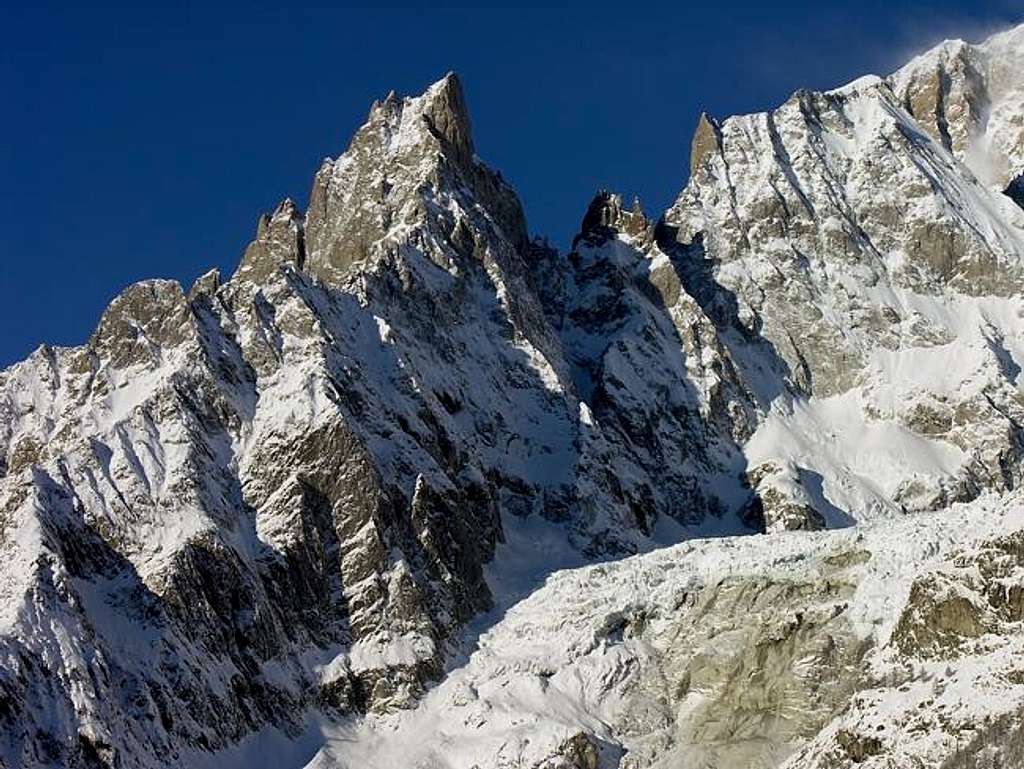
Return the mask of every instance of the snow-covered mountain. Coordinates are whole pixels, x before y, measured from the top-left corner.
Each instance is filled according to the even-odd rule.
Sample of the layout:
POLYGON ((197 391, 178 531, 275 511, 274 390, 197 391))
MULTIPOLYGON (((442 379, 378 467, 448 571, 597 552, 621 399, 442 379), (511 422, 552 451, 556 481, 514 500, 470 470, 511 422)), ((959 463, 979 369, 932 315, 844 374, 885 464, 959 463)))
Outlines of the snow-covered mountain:
POLYGON ((256 766, 493 768, 958 766, 962 754, 993 768, 1024 759, 1024 381, 1024 26, 975 45, 947 41, 887 78, 867 77, 828 93, 799 92, 774 112, 698 122, 687 187, 657 221, 605 191, 591 202, 569 255, 530 238, 516 193, 476 156, 459 80, 450 74, 417 97, 379 101, 345 153, 318 170, 305 214, 287 200, 263 218, 233 277, 205 274, 188 290, 169 280, 138 283, 116 298, 82 348, 41 348, 0 377, 0 767, 256 766))

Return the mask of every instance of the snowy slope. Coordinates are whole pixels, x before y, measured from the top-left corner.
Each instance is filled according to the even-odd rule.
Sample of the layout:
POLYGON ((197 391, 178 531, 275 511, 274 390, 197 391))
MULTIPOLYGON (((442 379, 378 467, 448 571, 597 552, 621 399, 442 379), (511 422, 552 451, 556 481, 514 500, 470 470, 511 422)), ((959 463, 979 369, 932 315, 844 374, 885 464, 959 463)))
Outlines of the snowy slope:
POLYGON ((777 767, 939 765, 967 745, 986 760, 1010 762, 1024 704, 1019 666, 1024 568, 1020 487, 1024 477, 1024 212, 1015 193, 1022 169, 1022 27, 975 45, 947 41, 887 78, 867 77, 828 93, 799 92, 774 112, 700 121, 693 143, 691 182, 657 222, 605 191, 591 202, 569 255, 530 239, 516 193, 476 155, 467 107, 454 74, 415 97, 378 101, 344 154, 321 164, 305 213, 288 200, 262 218, 234 276, 204 275, 187 291, 169 280, 137 283, 113 301, 85 346, 42 349, 0 374, 0 767, 310 766, 315 767, 777 767))
MULTIPOLYGON (((902 648, 899 624, 914 606, 911 591, 924 574, 954 570, 958 553, 977 560, 979 548, 1024 541, 1024 515, 1019 497, 1003 500, 989 496, 970 505, 842 531, 696 540, 622 561, 559 572, 481 635, 469 660, 449 673, 414 712, 368 719, 356 726, 327 731, 327 742, 310 767, 425 766, 443 768, 539 766, 575 735, 585 734, 605 766, 652 767, 777 766, 806 735, 824 729, 814 744, 789 760, 786 767, 846 766, 834 735, 842 728, 882 739, 887 758, 866 765, 888 766, 897 749, 930 762, 945 755, 960 733, 977 731, 983 719, 1016 714, 1024 705, 1024 682, 1014 676, 1022 649, 1019 633, 970 637, 956 661, 902 648), (931 697, 950 708, 938 725, 912 739, 920 701, 931 697)), ((979 592, 1011 579, 1019 588, 1024 562, 1017 551, 1010 569, 991 582, 976 581, 979 592)), ((924 626, 943 622, 938 611, 914 618, 924 626)))
POLYGON ((1011 488, 1020 483, 1022 392, 1018 365, 1024 350, 1021 291, 1024 281, 1024 213, 1009 196, 971 171, 969 142, 1012 145, 1019 121, 1001 117, 1003 106, 1020 97, 1019 28, 977 47, 946 42, 887 79, 868 77, 829 93, 798 92, 774 112, 730 118, 718 126, 704 119, 695 138, 695 174, 666 217, 674 238, 706 266, 709 300, 726 308, 724 321, 744 337, 764 339, 783 370, 781 392, 745 450, 752 465, 787 467, 818 484, 827 499, 814 505, 824 518, 834 506, 858 520, 936 507, 975 496, 982 488, 1011 488), (927 123, 923 100, 938 82, 942 132, 927 123), (993 113, 987 122, 953 106, 964 90, 993 113))
POLYGON ((1020 75, 1024 67, 1024 32, 1020 26, 993 36, 979 45, 972 45, 961 40, 949 41, 915 58, 890 78, 892 86, 924 128, 961 159, 983 183, 1003 189, 1024 171, 1021 150, 1024 145, 1024 126, 1020 117, 1024 101, 1024 84, 1020 75))

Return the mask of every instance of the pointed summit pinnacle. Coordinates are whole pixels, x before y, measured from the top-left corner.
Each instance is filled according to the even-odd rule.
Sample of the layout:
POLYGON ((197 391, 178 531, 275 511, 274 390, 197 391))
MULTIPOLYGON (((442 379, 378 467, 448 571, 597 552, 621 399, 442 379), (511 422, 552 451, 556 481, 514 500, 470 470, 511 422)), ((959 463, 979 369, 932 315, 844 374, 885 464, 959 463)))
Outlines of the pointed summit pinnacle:
POLYGON ((468 160, 473 154, 470 119, 458 76, 453 72, 448 72, 443 78, 432 85, 421 98, 423 102, 423 114, 432 132, 449 145, 461 159, 468 160))
POLYGON ((714 154, 721 151, 721 135, 718 123, 705 112, 701 112, 691 144, 690 169, 691 178, 701 168, 708 158, 714 154))
POLYGON ((262 214, 258 220, 256 237, 246 249, 236 275, 258 284, 265 282, 269 276, 285 265, 290 265, 298 269, 302 268, 304 260, 304 232, 303 216, 291 199, 287 198, 277 205, 272 214, 262 214))
POLYGON ((644 214, 638 198, 634 197, 631 209, 626 211, 621 196, 602 189, 595 196, 589 205, 582 222, 580 232, 573 241, 573 249, 581 240, 591 245, 600 245, 620 231, 635 238, 644 237, 651 229, 651 223, 644 214))

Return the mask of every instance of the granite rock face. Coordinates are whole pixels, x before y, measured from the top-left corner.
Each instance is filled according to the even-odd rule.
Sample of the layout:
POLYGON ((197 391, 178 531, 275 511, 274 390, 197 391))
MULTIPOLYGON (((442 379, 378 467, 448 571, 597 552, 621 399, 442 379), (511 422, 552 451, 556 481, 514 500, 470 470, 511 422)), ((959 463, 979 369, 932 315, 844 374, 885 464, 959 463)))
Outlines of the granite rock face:
MULTIPOLYGON (((739 455, 706 456, 700 415, 713 408, 685 387, 676 332, 648 286, 625 272, 604 277, 630 282, 629 313, 658 337, 632 354, 614 308, 587 308, 574 297, 575 266, 527 239, 521 205, 507 184, 474 156, 468 117, 457 79, 451 74, 415 99, 390 97, 375 106, 346 153, 319 170, 305 215, 287 200, 262 218, 234 276, 205 275, 187 292, 173 282, 151 281, 130 287, 112 304, 83 348, 43 349, 3 374, 5 617, 5 755, 20 765, 88 766, 93 759, 124 766, 195 760, 267 727, 297 736, 310 712, 340 717, 410 707, 442 670, 458 629, 493 603, 483 571, 509 527, 537 517, 561 526, 570 545, 588 556, 629 554, 646 545, 661 517, 698 527, 707 517, 730 518, 733 504, 700 481, 726 472, 739 455), (676 393, 664 404, 654 392, 630 394, 619 378, 670 352, 674 359, 650 387, 676 393), (579 393, 590 367, 603 390, 590 408, 579 393), (572 334, 586 332, 593 344, 567 358, 572 334), (539 288, 536 271, 547 268, 557 281, 539 288)), ((616 210, 596 226, 610 244, 618 231, 653 249, 653 226, 641 213, 616 210)), ((605 280, 593 270, 580 283, 605 280)))
MULTIPOLYGON (((729 118, 716 127, 702 120, 696 141, 701 147, 690 182, 665 217, 665 227, 681 248, 702 254, 705 292, 733 308, 734 329, 741 336, 762 338, 777 358, 777 397, 746 453, 751 462, 791 463, 821 477, 847 475, 843 490, 832 488, 831 500, 845 511, 922 510, 969 498, 988 488, 1013 489, 1022 479, 1022 398, 1017 377, 1019 351, 1007 349, 1020 331, 1024 218, 1005 190, 1023 159, 1018 147, 1020 79, 1021 28, 979 44, 945 43, 887 78, 867 77, 828 93, 798 92, 773 112, 729 118), (844 442, 843 433, 863 424, 884 443, 914 443, 937 459, 911 470, 904 456, 883 460, 882 484, 838 448, 798 447, 778 436, 790 430, 794 410, 808 429, 812 422, 844 442), (994 173, 982 175, 982 158, 994 173)), ((762 375, 742 376, 741 382, 765 382, 762 375)))
POLYGON ((587 206, 569 254, 532 239, 514 190, 477 157, 461 84, 451 73, 417 97, 378 101, 344 154, 321 164, 304 213, 288 199, 262 217, 234 275, 205 274, 188 290, 169 280, 134 284, 113 301, 86 345, 41 349, 0 374, 0 767, 138 767, 252 764, 251 746, 289 745, 271 760, 284 766, 567 767, 816 767, 947 760, 953 728, 988 715, 972 739, 1019 727, 1020 684, 998 641, 1015 654, 1022 615, 1019 488, 1024 478, 1024 211, 1020 205, 1024 36, 1020 27, 977 45, 946 42, 887 78, 867 77, 829 93, 798 92, 775 111, 717 121, 702 114, 692 144, 690 182, 660 218, 604 190, 587 206), (942 739, 919 739, 935 681, 1003 694, 940 722, 942 739), (554 571, 700 537, 720 537, 616 563, 554 571), (877 729, 882 713, 899 712, 902 743, 877 729))
POLYGON ((449 673, 416 710, 378 722, 363 721, 322 750, 313 766, 413 765, 467 767, 557 766, 567 744, 590 744, 604 768, 725 767, 732 769, 808 769, 907 766, 1016 765, 1024 706, 1018 595, 1024 573, 1018 551, 1024 523, 1020 492, 870 525, 826 531, 795 531, 757 536, 699 539, 632 558, 558 572, 486 631, 471 657, 449 673), (424 740, 420 736, 441 724, 445 736, 424 740))

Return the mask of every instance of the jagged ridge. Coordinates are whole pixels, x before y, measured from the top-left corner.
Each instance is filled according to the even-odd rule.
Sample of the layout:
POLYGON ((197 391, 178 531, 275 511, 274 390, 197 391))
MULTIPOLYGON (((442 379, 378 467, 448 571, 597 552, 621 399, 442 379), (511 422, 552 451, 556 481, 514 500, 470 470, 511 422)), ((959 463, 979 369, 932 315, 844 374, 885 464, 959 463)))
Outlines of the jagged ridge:
MULTIPOLYGON (((1024 214, 1011 200, 1021 169, 1019 28, 980 45, 944 44, 887 79, 868 78, 827 94, 800 92, 774 113, 698 122, 687 189, 658 222, 608 192, 594 198, 567 258, 529 238, 520 203, 508 185, 475 156, 464 98, 453 74, 412 100, 391 95, 374 106, 346 153, 321 165, 304 214, 288 200, 262 219, 234 277, 207 274, 187 292, 166 280, 137 284, 116 298, 83 348, 44 349, 0 375, 0 692, 0 759, 17 766, 153 766, 225 757, 253 733, 304 734, 311 714, 334 722, 414 707, 427 682, 441 676, 467 622, 495 605, 500 614, 525 591, 523 553, 546 546, 533 578, 583 558, 607 558, 698 535, 840 527, 948 505, 1019 486, 1024 446, 1022 277, 1024 214)), ((520 733, 506 745, 535 759, 648 765, 676 748, 650 736, 661 730, 626 708, 618 725, 573 720, 554 732, 520 733)), ((762 766, 774 766, 799 745, 812 722, 764 726, 762 766)), ((837 700, 799 699, 811 711, 841 707, 858 683, 841 678, 837 700)), ((727 760, 751 761, 747 748, 719 734, 727 760)), ((835 729, 806 755, 831 756, 835 729)), ((847 759, 863 761, 875 744, 861 741, 847 759)), ((849 669, 859 671, 864 649, 852 644, 849 669)), ((346 751, 326 750, 320 760, 345 763, 346 751)), ((433 760, 463 765, 471 754, 433 760)))

